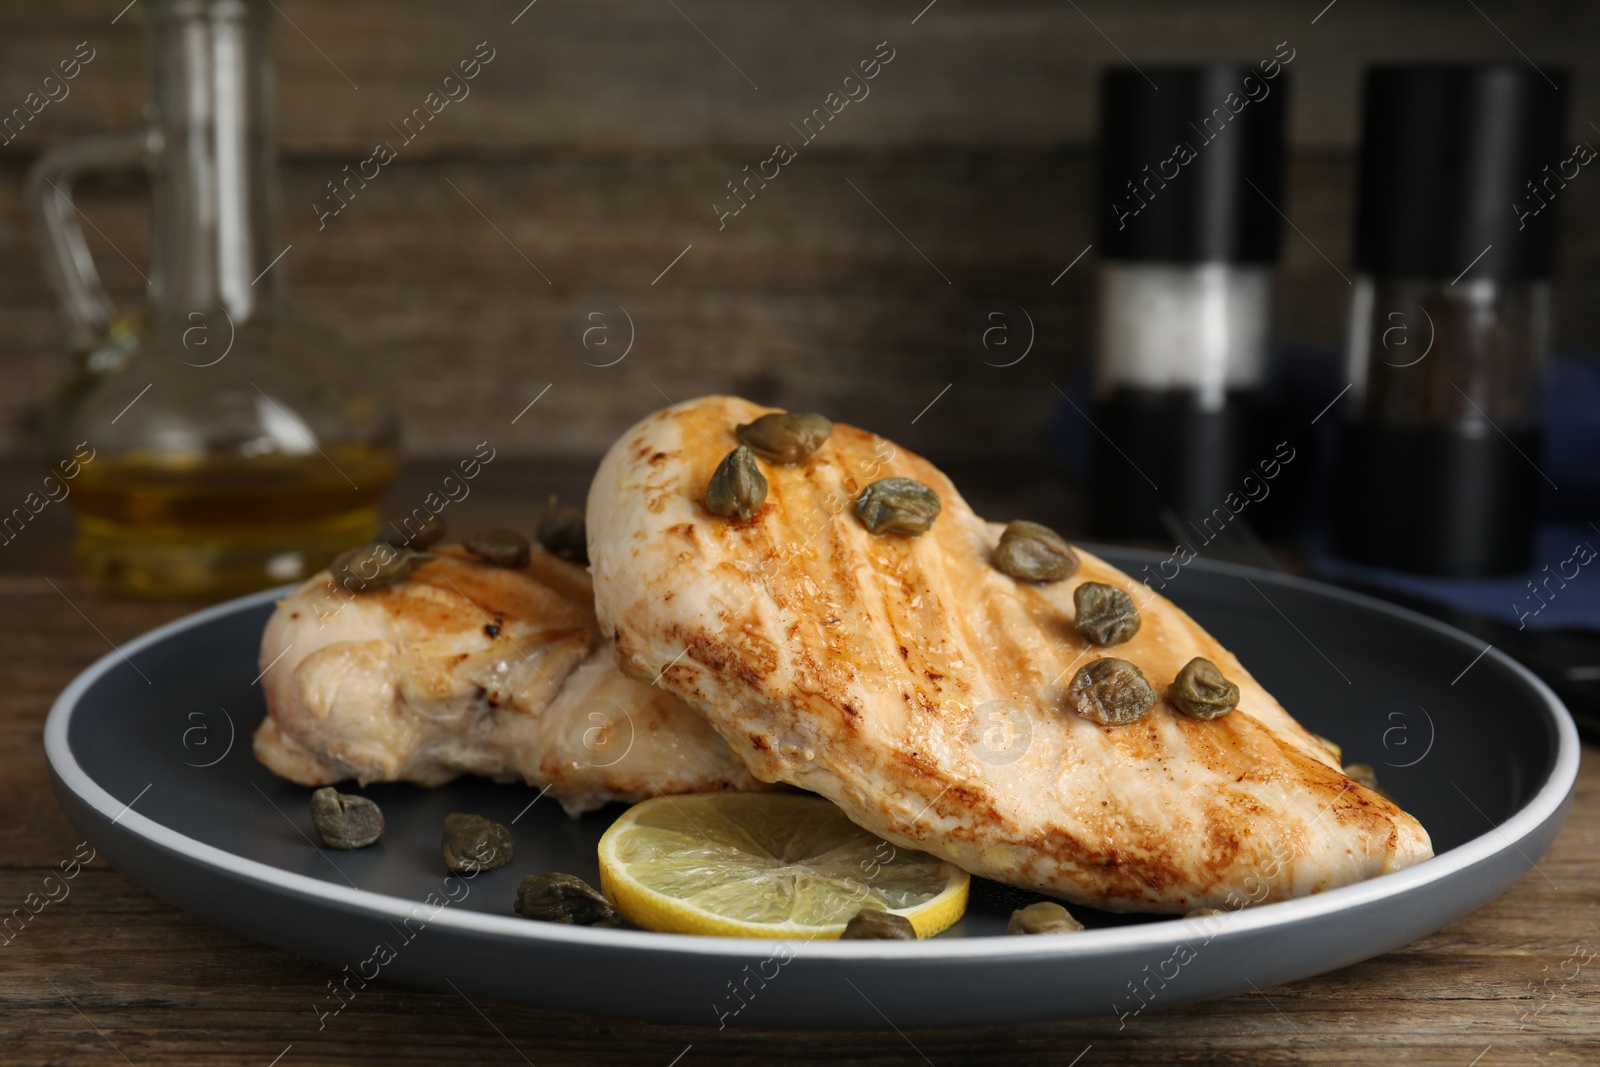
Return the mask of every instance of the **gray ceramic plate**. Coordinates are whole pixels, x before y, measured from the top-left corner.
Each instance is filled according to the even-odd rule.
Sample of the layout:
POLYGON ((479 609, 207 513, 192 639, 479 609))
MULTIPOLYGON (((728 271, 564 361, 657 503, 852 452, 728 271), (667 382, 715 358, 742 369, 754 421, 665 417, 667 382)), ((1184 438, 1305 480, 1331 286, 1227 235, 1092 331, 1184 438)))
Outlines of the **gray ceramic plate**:
MULTIPOLYGON (((1544 685, 1509 658, 1446 626, 1386 604, 1307 581, 1194 562, 1167 590, 1307 726, 1344 744, 1347 761, 1373 763, 1384 785, 1427 826, 1439 855, 1411 869, 1308 898, 1249 909, 1204 922, 1082 913, 1090 930, 1077 936, 1000 937, 1008 911, 1031 897, 990 883, 976 884, 970 913, 950 932, 925 942, 769 942, 556 926, 522 920, 509 909, 523 874, 558 869, 595 879, 595 845, 618 808, 571 820, 528 788, 463 780, 438 790, 382 785, 365 791, 383 806, 389 827, 383 844, 358 852, 331 853, 312 846, 307 790, 273 778, 250 754, 250 735, 264 713, 255 654, 276 591, 232 601, 153 631, 93 664, 60 696, 44 736, 59 799, 78 829, 121 871, 181 908, 249 937, 333 964, 349 989, 379 978, 430 989, 611 1014, 709 1024, 817 1027, 937 1026, 1143 1011, 1277 984, 1352 964, 1434 931, 1494 898, 1531 867, 1558 831, 1573 790, 1580 748, 1569 716, 1544 685), (515 824, 517 860, 467 883, 444 878, 437 848, 442 816, 455 809, 515 824)), ((1107 550, 1109 560, 1134 573, 1157 557, 1107 550)), ((339 1007, 330 992, 319 1010, 339 1007)))

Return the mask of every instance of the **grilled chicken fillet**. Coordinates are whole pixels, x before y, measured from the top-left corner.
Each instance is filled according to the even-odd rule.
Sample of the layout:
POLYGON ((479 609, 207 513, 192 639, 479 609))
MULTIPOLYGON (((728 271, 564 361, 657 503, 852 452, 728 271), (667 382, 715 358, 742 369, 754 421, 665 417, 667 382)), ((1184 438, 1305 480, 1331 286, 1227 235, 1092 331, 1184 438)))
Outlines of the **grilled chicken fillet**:
POLYGON ((596 628, 590 579, 582 568, 535 549, 528 568, 491 567, 453 548, 391 587, 354 594, 336 588, 327 572, 316 575, 279 603, 264 632, 260 656, 268 715, 254 737, 255 755, 275 773, 303 785, 320 786, 348 779, 439 785, 463 773, 546 788, 571 814, 661 794, 761 788, 707 724, 674 695, 620 675, 610 646, 596 628))
POLYGON ((667 686, 703 714, 759 779, 811 789, 835 802, 853 821, 894 843, 934 853, 976 874, 1107 910, 1173 912, 1303 896, 1402 868, 1432 855, 1428 836, 1416 819, 1342 773, 1331 753, 1281 707, 1234 657, 1172 603, 1087 552, 1077 575, 1050 585, 1013 580, 990 565, 1001 527, 978 518, 936 467, 870 433, 840 424, 818 452, 795 466, 761 465, 770 486, 764 507, 747 524, 716 517, 703 504, 707 480, 736 441, 733 429, 769 410, 735 398, 708 397, 651 415, 624 435, 601 463, 589 495, 587 524, 599 619, 626 673, 667 686), (1103 727, 1072 712, 1065 691, 1078 667, 1103 654, 1138 664, 1158 695, 1154 711, 1131 726, 1103 727), (865 484, 891 475, 917 479, 936 491, 944 506, 931 531, 918 536, 872 535, 856 517, 850 502, 865 484), (1089 645, 1074 632, 1073 589, 1083 580, 1118 585, 1139 602, 1143 626, 1129 642, 1106 649, 1089 645), (1243 693, 1236 711, 1210 722, 1183 717, 1163 698, 1167 683, 1196 655, 1210 659, 1243 693))

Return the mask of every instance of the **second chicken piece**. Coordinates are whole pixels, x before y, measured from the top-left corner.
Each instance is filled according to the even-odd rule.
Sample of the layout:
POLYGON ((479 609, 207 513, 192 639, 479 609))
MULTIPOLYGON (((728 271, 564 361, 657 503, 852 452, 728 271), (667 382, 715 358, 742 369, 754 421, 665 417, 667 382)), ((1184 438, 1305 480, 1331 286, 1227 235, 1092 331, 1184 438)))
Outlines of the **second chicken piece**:
POLYGON ((571 814, 663 794, 767 788, 751 776, 713 729, 676 696, 618 673, 610 641, 596 629, 591 582, 583 568, 534 548, 527 567, 492 567, 456 548, 447 549, 390 587, 357 593, 337 588, 327 571, 312 577, 281 602, 264 632, 260 658, 269 714, 254 737, 255 755, 275 773, 303 785, 322 786, 353 778, 360 782, 403 781, 434 787, 465 773, 547 789, 571 814))

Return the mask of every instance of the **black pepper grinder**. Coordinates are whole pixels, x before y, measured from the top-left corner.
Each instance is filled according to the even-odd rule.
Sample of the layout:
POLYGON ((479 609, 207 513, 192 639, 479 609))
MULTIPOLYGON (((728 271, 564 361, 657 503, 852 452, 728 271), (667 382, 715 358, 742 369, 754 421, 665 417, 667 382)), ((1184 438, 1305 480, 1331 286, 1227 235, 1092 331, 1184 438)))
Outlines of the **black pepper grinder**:
POLYGON ((1230 515, 1224 502, 1239 499, 1239 483, 1258 452, 1273 289, 1279 244, 1282 158, 1287 76, 1277 59, 1255 66, 1233 63, 1105 71, 1103 75, 1097 245, 1099 256, 1094 418, 1095 429, 1090 492, 1090 524, 1098 536, 1165 541, 1180 526, 1183 538, 1206 535, 1188 528, 1195 516, 1230 515))
POLYGON ((1356 562, 1437 575, 1470 576, 1518 571, 1529 565, 1537 501, 1546 479, 1537 466, 1541 440, 1537 406, 1550 325, 1550 286, 1556 243, 1556 214, 1566 183, 1559 173, 1567 80, 1560 72, 1499 64, 1377 67, 1366 74, 1356 244, 1358 277, 1353 294, 1349 351, 1350 395, 1344 407, 1334 521, 1335 551, 1356 562))

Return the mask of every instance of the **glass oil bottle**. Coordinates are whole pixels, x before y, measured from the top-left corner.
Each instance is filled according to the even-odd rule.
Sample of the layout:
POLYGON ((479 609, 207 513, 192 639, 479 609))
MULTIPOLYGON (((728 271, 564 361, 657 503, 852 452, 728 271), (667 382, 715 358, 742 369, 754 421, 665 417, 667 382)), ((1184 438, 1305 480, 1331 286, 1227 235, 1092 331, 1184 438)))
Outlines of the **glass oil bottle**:
POLYGON ((76 367, 52 417, 51 452, 71 457, 82 442, 92 454, 72 488, 76 527, 75 561, 82 580, 100 590, 147 597, 220 598, 307 576, 343 549, 371 539, 379 530, 381 497, 396 473, 397 427, 372 382, 362 379, 340 342, 295 323, 284 303, 284 280, 298 253, 279 238, 267 6, 242 0, 157 0, 149 10, 156 80, 152 119, 141 129, 69 140, 45 153, 30 175, 30 195, 45 246, 46 269, 65 314, 76 367), (87 248, 72 198, 73 182, 87 171, 142 167, 148 172, 155 201, 155 254, 143 307, 119 316, 105 293, 87 248))

